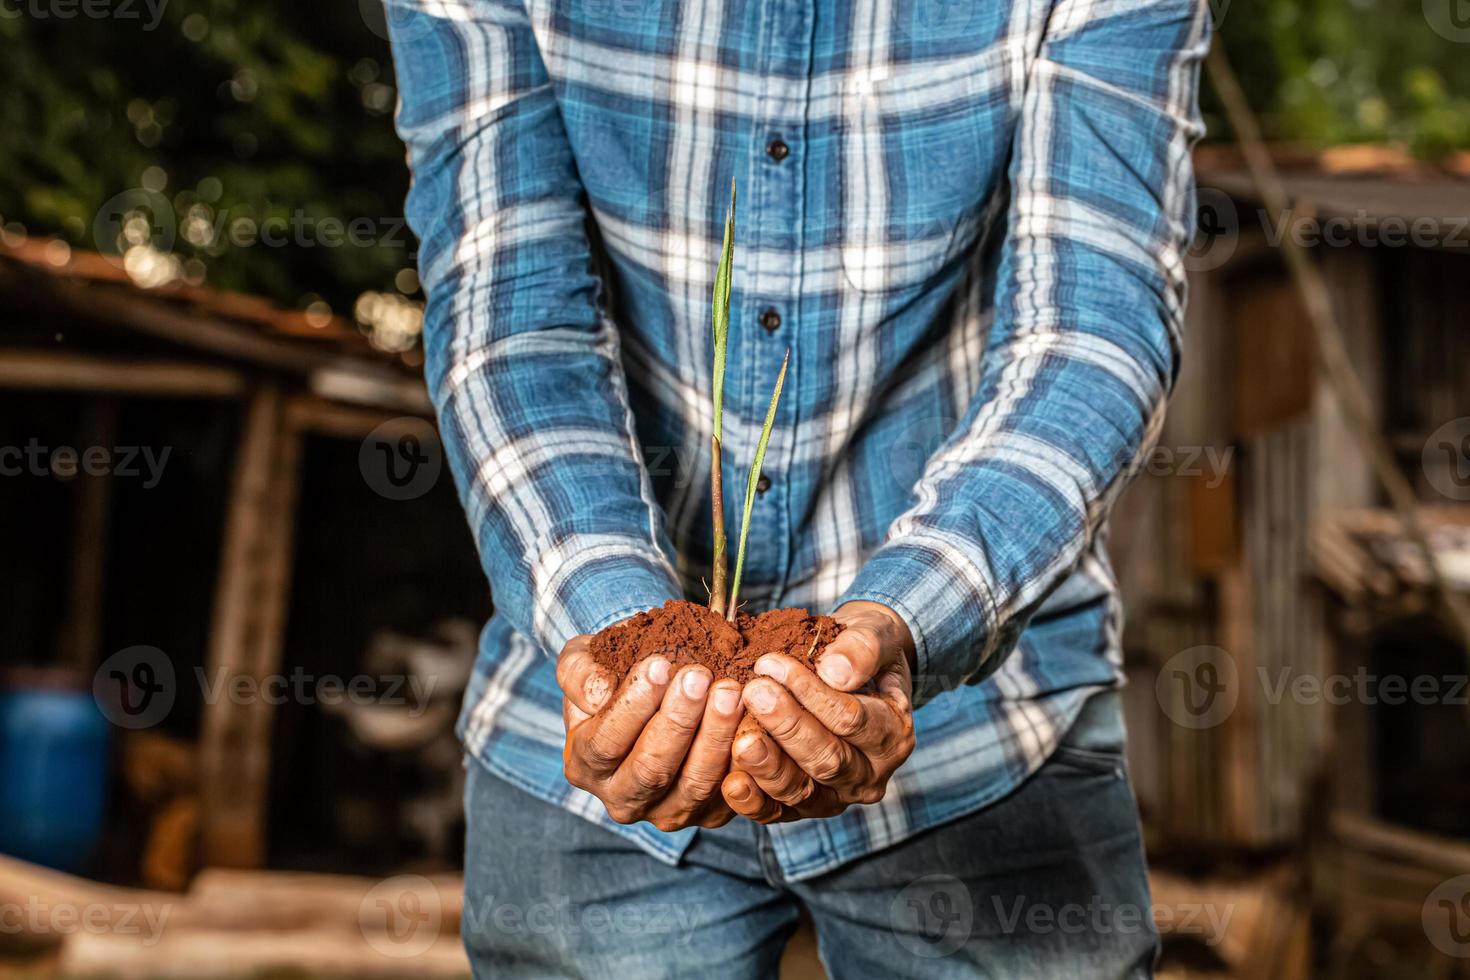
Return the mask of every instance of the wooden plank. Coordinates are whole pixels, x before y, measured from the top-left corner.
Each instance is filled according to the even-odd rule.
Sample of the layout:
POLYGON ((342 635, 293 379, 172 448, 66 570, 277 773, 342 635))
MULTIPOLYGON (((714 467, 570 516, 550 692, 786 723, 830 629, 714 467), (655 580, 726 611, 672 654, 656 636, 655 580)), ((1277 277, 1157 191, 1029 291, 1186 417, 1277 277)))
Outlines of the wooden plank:
POLYGON ((397 980, 407 976, 418 978, 469 978, 472 971, 458 936, 437 936, 428 950, 413 951, 411 960, 394 951, 397 937, 369 933, 278 930, 239 932, 232 930, 185 930, 166 928, 157 944, 147 946, 138 936, 78 931, 68 937, 59 961, 63 976, 102 976, 123 980, 248 980, 265 976, 278 976, 397 980))
POLYGON ((1305 312, 1292 282, 1283 275, 1262 274, 1239 280, 1231 297, 1231 328, 1235 339, 1233 360, 1234 382, 1231 402, 1236 433, 1245 436, 1267 431, 1311 413, 1314 393, 1315 366, 1313 349, 1305 312))
POLYGON ((198 922, 249 930, 262 930, 291 928, 324 929, 340 926, 356 928, 368 893, 385 898, 391 907, 399 897, 415 894, 426 904, 438 908, 447 930, 452 933, 462 914, 463 880, 460 874, 404 875, 381 881, 365 877, 318 873, 206 869, 196 877, 188 892, 189 910, 198 922))
POLYGON ((77 353, 7 350, 0 358, 0 388, 85 392, 159 397, 234 398, 244 393, 246 385, 244 377, 237 371, 211 365, 172 360, 144 360, 83 355, 77 353))
POLYGON ((1369 817, 1347 812, 1337 812, 1332 815, 1330 824, 1333 835, 1342 846, 1356 851, 1370 853, 1400 864, 1424 869, 1443 879, 1470 873, 1470 842, 1409 829, 1369 817))
MULTIPOLYGON (((104 329, 123 329, 161 339, 185 348, 269 368, 303 374, 325 369, 379 385, 386 391, 397 391, 409 378, 369 348, 359 348, 359 352, 345 352, 339 343, 332 348, 263 332, 257 328, 217 317, 207 309, 187 306, 120 284, 38 274, 11 263, 0 262, 0 291, 11 293, 19 309, 44 310, 48 316, 73 319, 104 329)), ((414 395, 400 393, 414 401, 414 395)))
MULTIPOLYGON (((64 662, 87 676, 94 671, 100 649, 113 481, 110 473, 88 473, 80 465, 74 478, 77 498, 72 538, 70 582, 67 601, 64 662)), ((115 440, 117 405, 110 399, 95 399, 86 406, 81 441, 85 447, 113 447, 115 440)))
MULTIPOLYGON (((255 688, 281 669, 281 644, 287 599, 300 444, 299 435, 286 424, 284 399, 278 387, 266 384, 251 397, 239 449, 228 510, 207 665, 212 688, 244 677, 255 688)), ((265 857, 264 821, 269 775, 272 706, 263 699, 222 698, 205 706, 201 740, 201 784, 204 806, 202 838, 205 863, 236 867, 258 867, 265 857)))
POLYGON ((354 365, 328 367, 313 371, 308 378, 308 386, 313 393, 325 399, 425 416, 433 416, 433 407, 422 378, 367 369, 354 365))
POLYGON ((416 414, 405 417, 403 413, 389 410, 343 405, 311 395, 299 395, 289 398, 287 409, 288 418, 292 426, 300 431, 349 439, 362 439, 383 425, 402 421, 406 433, 423 434, 422 416, 416 414))
MULTIPOLYGON (((1375 252, 1358 249, 1326 249, 1322 269, 1332 289, 1335 310, 1345 344, 1377 414, 1374 421, 1381 427, 1384 416, 1384 385, 1387 380, 1386 360, 1377 313, 1381 301, 1376 288, 1379 258, 1375 252)), ((1369 461, 1359 446, 1341 406, 1325 378, 1317 380, 1315 427, 1317 431, 1317 448, 1312 493, 1316 507, 1322 511, 1373 506, 1379 499, 1379 489, 1369 461)), ((1422 438, 1414 450, 1416 457, 1423 446, 1422 438)), ((1402 342, 1412 343, 1413 330, 1402 342)))
POLYGON ((69 906, 79 908, 94 906, 105 910, 109 916, 119 915, 129 907, 151 906, 162 907, 177 903, 180 896, 170 893, 126 888, 104 884, 47 868, 0 854, 0 907, 12 908, 69 906))
POLYGON ((1218 482, 1201 476, 1188 480, 1189 504, 1188 528, 1191 570, 1198 575, 1213 575, 1222 573, 1238 564, 1240 557, 1239 524, 1237 512, 1237 486, 1234 468, 1219 475, 1218 482))
POLYGON ((381 880, 364 877, 268 872, 203 872, 185 894, 108 886, 0 855, 0 905, 20 909, 65 910, 86 927, 28 933, 25 916, 14 917, 19 937, 56 952, 60 975, 155 978, 254 977, 273 971, 344 977, 467 976, 468 966, 458 934, 463 911, 463 881, 460 875, 407 875, 381 880), (393 918, 398 909, 412 910, 413 919, 393 918))

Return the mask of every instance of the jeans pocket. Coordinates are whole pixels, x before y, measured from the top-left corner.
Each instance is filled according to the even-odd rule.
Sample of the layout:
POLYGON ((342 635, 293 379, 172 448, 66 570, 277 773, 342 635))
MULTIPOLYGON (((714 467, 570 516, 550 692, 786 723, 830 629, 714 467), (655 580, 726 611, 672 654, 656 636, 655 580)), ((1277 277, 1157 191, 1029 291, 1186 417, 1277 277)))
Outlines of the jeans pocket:
POLYGON ((1074 746, 1059 745, 1046 765, 1055 765, 1092 774, 1112 775, 1120 779, 1126 778, 1126 759, 1123 751, 1111 751, 1079 748, 1074 746))

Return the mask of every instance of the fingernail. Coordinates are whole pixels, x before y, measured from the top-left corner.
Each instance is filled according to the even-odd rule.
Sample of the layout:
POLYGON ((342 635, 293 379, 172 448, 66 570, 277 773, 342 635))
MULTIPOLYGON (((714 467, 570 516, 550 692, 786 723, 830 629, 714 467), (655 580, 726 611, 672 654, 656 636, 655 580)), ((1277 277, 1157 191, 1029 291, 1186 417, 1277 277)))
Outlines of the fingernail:
POLYGON ((776 693, 769 685, 761 684, 753 684, 747 691, 747 699, 752 709, 758 713, 768 713, 776 707, 777 697, 776 693))
POLYGON ((691 700, 697 700, 703 698, 708 690, 711 679, 710 675, 702 670, 689 670, 682 675, 681 685, 684 695, 691 700))
POLYGON ((670 678, 671 666, 668 661, 662 658, 655 658, 649 665, 647 676, 652 683, 659 686, 665 685, 670 678))
POLYGON ((590 704, 596 706, 601 705, 608 697, 611 692, 610 687, 606 679, 600 675, 590 678, 584 685, 584 694, 590 704))
POLYGON ((753 736, 745 739, 740 743, 738 751, 742 761, 752 765, 759 765, 767 759, 767 749, 763 739, 753 736))
POLYGON ((820 659, 817 669, 819 675, 825 682, 834 687, 845 687, 850 683, 853 677, 853 669, 849 661, 843 656, 836 654, 831 654, 820 659))
POLYGON ((785 682, 788 666, 779 658, 772 655, 766 655, 759 659, 755 665, 754 672, 759 675, 767 676, 778 682, 785 682))
POLYGON ((741 781, 733 785, 731 789, 730 795, 734 800, 743 802, 749 798, 750 794, 750 787, 748 783, 741 781))
POLYGON ((716 690, 713 696, 714 704, 716 711, 724 715, 731 715, 737 710, 740 698, 740 692, 737 688, 721 687, 716 690))

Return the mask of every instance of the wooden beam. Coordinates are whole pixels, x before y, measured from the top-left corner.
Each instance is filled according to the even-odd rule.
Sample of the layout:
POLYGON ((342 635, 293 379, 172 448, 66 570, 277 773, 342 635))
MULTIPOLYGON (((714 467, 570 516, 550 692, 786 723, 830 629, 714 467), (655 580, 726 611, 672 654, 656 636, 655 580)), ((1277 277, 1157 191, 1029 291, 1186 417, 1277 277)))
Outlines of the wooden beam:
POLYGON ((300 375, 323 369, 339 370, 363 379, 373 379, 390 388, 403 382, 407 377, 365 348, 354 354, 338 345, 322 350, 311 344, 279 336, 214 315, 211 311, 152 295, 133 286, 33 273, 10 262, 0 262, 0 292, 8 291, 16 297, 18 308, 44 311, 49 317, 74 318, 104 329, 122 329, 151 336, 190 349, 300 375))
POLYGON ((433 407, 423 380, 415 376, 396 375, 386 376, 380 371, 365 371, 355 368, 332 367, 313 371, 307 381, 311 391, 321 397, 339 402, 432 417, 433 407))
MULTIPOLYGON (((283 633, 288 596, 301 438, 285 421, 285 399, 277 386, 265 385, 252 394, 236 462, 219 573, 207 665, 209 690, 227 689, 243 677, 253 691, 281 670, 283 633)), ((259 867, 265 856, 264 822, 268 790, 273 706, 260 697, 245 699, 224 697, 205 706, 201 745, 201 796, 204 802, 202 838, 204 863, 232 867, 259 867)))
MULTIPOLYGON (((469 969, 458 933, 462 915, 463 882, 460 875, 406 876, 381 880, 363 877, 268 872, 203 872, 185 894, 108 886, 0 856, 0 904, 21 909, 64 910, 86 926, 66 931, 44 927, 34 932, 23 914, 16 918, 17 938, 46 958, 42 975, 160 978, 245 978, 278 971, 342 977, 466 977, 469 969), (413 909, 417 919, 389 918, 398 909, 413 909)), ((29 975, 25 956, 19 956, 20 975, 29 975)))
POLYGON ((311 395, 292 396, 288 401, 287 416, 291 426, 302 431, 347 439, 362 439, 383 425, 401 420, 405 432, 421 433, 423 417, 417 414, 406 416, 402 412, 344 405, 311 395))
POLYGON ((0 388, 64 391, 82 391, 111 394, 168 397, 229 398, 240 396, 246 389, 245 379, 239 372, 216 366, 179 361, 98 357, 66 352, 22 351, 9 350, 0 359, 0 388))
POLYGON ((328 931, 267 930, 252 932, 166 928, 155 945, 144 944, 138 936, 79 929, 67 936, 59 961, 60 976, 105 976, 120 980, 240 980, 275 975, 399 979, 406 976, 462 980, 470 976, 470 965, 458 936, 433 936, 430 947, 405 960, 396 948, 403 940, 400 936, 352 930, 328 931))
MULTIPOLYGON (((70 584, 64 633, 63 661, 86 676, 95 672, 101 642, 113 480, 111 473, 87 473, 79 466, 74 479, 76 501, 71 558, 70 584)), ((86 405, 82 441, 87 447, 110 447, 114 445, 117 420, 117 404, 112 398, 93 399, 86 405)))

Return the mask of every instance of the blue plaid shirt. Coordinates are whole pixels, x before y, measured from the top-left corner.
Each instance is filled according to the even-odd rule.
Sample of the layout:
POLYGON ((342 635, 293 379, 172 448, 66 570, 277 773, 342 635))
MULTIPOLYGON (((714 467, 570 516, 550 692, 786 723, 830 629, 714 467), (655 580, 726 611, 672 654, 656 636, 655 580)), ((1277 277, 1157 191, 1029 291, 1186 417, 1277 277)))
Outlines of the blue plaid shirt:
POLYGON ((983 806, 1009 792, 1047 758, 1090 695, 1120 681, 1120 605, 1103 545, 1107 512, 1158 430, 1177 363, 1183 310, 1198 67, 1208 40, 1204 0, 709 0, 393 0, 389 7, 401 95, 398 123, 415 173, 407 213, 422 242, 427 376, 447 453, 496 600, 460 725, 467 751, 503 778, 677 861, 695 832, 618 825, 562 776, 563 729, 552 660, 566 642, 680 595, 703 601, 711 556, 708 492, 712 348, 709 307, 731 177, 739 184, 724 430, 726 514, 735 514, 773 380, 788 347, 792 364, 765 463, 770 486, 756 498, 742 596, 754 608, 791 604, 824 611, 852 598, 883 602, 906 619, 917 645, 917 747, 878 804, 770 829, 784 874, 800 881, 983 806))

